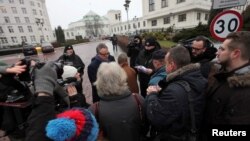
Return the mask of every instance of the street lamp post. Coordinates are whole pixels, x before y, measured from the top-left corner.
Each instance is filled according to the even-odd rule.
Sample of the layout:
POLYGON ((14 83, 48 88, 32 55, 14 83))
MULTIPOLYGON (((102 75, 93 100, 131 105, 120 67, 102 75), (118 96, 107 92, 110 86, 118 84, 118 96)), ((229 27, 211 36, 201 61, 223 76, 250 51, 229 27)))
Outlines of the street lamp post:
POLYGON ((129 32, 129 20, 128 13, 129 5, 131 1, 129 0, 125 0, 125 4, 124 5, 127 15, 127 19, 128 29, 128 34, 129 32))
POLYGON ((36 23, 39 28, 39 30, 41 30, 42 35, 40 37, 40 43, 42 43, 44 39, 43 30, 42 29, 44 25, 44 20, 42 19, 36 18, 36 23))
POLYGON ((139 19, 135 16, 133 19, 134 23, 134 27, 136 35, 137 35, 137 27, 136 23, 138 20, 139 19))

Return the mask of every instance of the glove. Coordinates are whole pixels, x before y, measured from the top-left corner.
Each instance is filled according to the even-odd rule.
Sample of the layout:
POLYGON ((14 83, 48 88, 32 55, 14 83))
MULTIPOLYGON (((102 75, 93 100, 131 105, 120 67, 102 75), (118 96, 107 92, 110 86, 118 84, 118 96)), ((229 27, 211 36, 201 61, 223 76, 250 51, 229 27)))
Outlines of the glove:
POLYGON ((53 96, 53 92, 57 82, 57 74, 55 69, 54 68, 54 64, 53 62, 49 62, 44 65, 44 66, 39 69, 36 68, 34 71, 35 71, 35 80, 34 78, 35 92, 36 94, 41 93, 45 93, 50 95, 53 96))
POLYGON ((139 66, 134 67, 137 68, 138 71, 141 72, 146 73, 147 69, 147 68, 141 65, 139 66))

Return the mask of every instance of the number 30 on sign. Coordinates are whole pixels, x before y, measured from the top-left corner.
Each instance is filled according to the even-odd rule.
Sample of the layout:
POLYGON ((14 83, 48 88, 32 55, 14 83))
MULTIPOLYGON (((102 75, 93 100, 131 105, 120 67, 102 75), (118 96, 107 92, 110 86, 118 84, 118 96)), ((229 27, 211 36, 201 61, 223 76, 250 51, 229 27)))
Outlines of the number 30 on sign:
POLYGON ((239 31, 242 27, 243 23, 242 16, 236 11, 231 10, 227 10, 220 13, 213 19, 211 24, 210 25, 210 32, 212 36, 213 37, 218 40, 220 41, 224 41, 227 35, 232 32, 239 31))

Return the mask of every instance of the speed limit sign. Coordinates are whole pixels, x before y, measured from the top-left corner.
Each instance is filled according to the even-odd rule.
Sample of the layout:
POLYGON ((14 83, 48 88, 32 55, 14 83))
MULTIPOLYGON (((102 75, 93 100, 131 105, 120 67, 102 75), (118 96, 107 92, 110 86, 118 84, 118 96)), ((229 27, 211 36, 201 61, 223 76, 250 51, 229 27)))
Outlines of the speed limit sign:
POLYGON ((231 10, 227 10, 220 13, 213 19, 211 24, 210 25, 210 32, 212 36, 213 37, 218 40, 220 41, 224 41, 227 35, 232 32, 239 31, 242 27, 243 23, 242 16, 236 11, 231 10))

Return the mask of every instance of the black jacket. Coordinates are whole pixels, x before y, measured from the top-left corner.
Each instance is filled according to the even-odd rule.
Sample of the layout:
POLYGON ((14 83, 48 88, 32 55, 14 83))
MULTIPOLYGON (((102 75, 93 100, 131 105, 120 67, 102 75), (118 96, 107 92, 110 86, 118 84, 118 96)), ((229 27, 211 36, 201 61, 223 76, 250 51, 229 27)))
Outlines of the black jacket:
POLYGON ((75 54, 75 51, 71 56, 67 56, 66 54, 66 50, 64 50, 64 54, 60 56, 57 60, 58 61, 62 61, 60 60, 64 61, 65 66, 66 65, 70 65, 73 66, 78 69, 79 69, 78 71, 82 76, 84 72, 85 65, 82 60, 79 56, 75 54))
POLYGON ((196 126, 199 128, 202 117, 205 102, 204 95, 203 91, 205 90, 207 84, 207 80, 203 77, 200 71, 200 64, 190 64, 179 69, 172 73, 168 74, 167 78, 163 81, 160 81, 159 85, 163 88, 159 93, 154 93, 147 96, 146 101, 146 110, 147 116, 152 125, 156 127, 161 136, 161 139, 171 141, 171 139, 167 136, 170 135, 180 137, 185 135, 191 127, 190 126, 190 119, 188 99, 188 94, 185 90, 183 86, 182 86, 177 82, 182 81, 187 82, 190 86, 192 90, 191 92, 191 96, 194 101, 193 103, 194 107, 196 123, 196 126))

